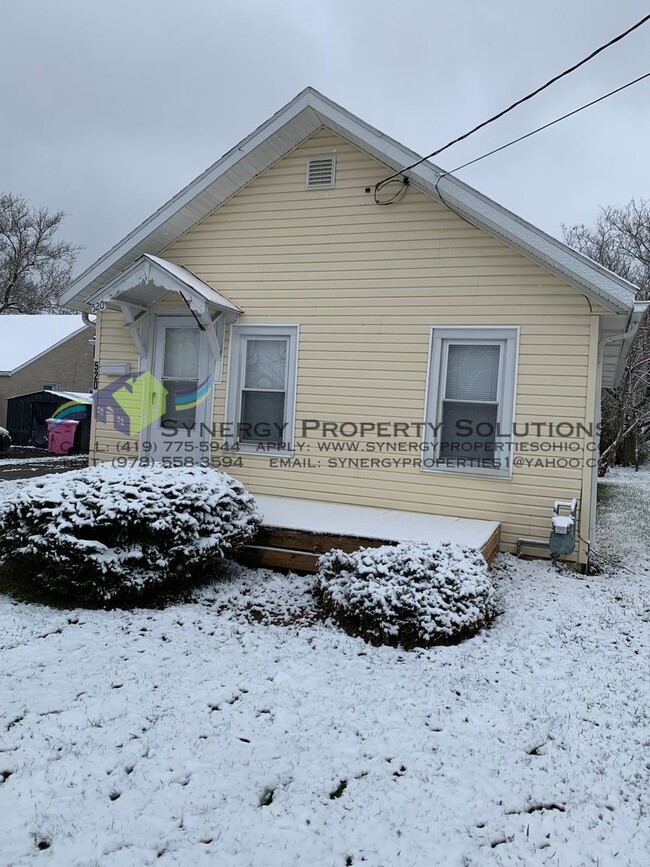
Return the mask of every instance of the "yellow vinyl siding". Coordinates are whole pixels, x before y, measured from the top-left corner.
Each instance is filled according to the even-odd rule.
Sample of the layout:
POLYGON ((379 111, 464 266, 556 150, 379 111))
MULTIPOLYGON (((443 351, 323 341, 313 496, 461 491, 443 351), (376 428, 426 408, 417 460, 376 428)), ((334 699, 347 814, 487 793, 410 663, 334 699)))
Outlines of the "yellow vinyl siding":
MULTIPOLYGON (((97 316, 96 337, 96 360, 99 366, 98 389, 99 391, 115 382, 115 377, 102 374, 102 365, 109 363, 130 363, 132 372, 136 372, 138 368, 138 354, 128 329, 124 328, 124 320, 120 312, 105 310, 97 316)), ((112 459, 118 455, 135 454, 139 440, 138 436, 129 436, 113 429, 112 423, 99 422, 94 412, 91 428, 90 463, 112 459), (130 452, 120 450, 126 442, 130 444, 130 452)))
MULTIPOLYGON (((301 420, 423 422, 431 326, 520 326, 520 338, 515 421, 594 421, 595 341, 599 309, 572 288, 499 241, 477 230, 412 186, 394 206, 378 207, 365 190, 387 174, 385 166, 323 129, 196 225, 160 255, 187 268, 243 309, 242 324, 300 324, 295 438, 300 439, 301 420), (332 189, 305 190, 305 158, 336 153, 336 183, 332 189)), ((430 473, 414 468, 365 470, 270 468, 268 456, 248 455, 235 473, 253 492, 502 521, 503 545, 511 551, 518 536, 547 536, 554 499, 588 496, 582 469, 515 467, 512 479, 450 473, 430 473)), ((101 357, 132 361, 135 351, 117 316, 103 313, 101 357)), ((215 387, 215 426, 223 423, 228 361, 228 328, 222 382, 215 387)), ((587 536, 587 502, 583 502, 581 535, 587 536)), ((310 439, 311 457, 318 457, 316 439, 310 439)), ((331 456, 363 456, 342 451, 331 456)))

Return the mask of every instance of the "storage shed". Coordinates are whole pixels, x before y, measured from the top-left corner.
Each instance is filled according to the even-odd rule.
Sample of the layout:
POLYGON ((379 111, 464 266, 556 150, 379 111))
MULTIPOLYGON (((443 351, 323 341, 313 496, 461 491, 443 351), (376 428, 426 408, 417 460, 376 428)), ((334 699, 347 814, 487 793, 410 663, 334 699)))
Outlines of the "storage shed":
POLYGON ((34 446, 40 448, 48 448, 48 433, 46 421, 65 405, 75 401, 79 405, 70 417, 79 420, 73 452, 88 452, 90 443, 90 426, 92 411, 92 395, 85 393, 42 390, 37 392, 15 396, 7 399, 7 428, 11 436, 13 445, 34 446))

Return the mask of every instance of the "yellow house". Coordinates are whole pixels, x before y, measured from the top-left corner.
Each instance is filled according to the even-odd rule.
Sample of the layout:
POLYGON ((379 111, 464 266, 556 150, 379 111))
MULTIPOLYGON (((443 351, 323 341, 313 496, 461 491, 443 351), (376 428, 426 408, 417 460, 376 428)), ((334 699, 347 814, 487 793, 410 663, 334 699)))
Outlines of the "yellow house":
POLYGON ((512 551, 520 538, 548 539, 554 502, 577 500, 577 559, 585 563, 594 520, 600 386, 616 384, 646 305, 635 301, 635 287, 426 162, 400 174, 419 157, 309 87, 196 179, 78 277, 61 297, 61 303, 96 316, 96 407, 90 461, 152 459, 170 464, 208 462, 237 476, 255 494, 284 513, 287 528, 329 514, 324 530, 367 537, 394 513, 426 535, 426 515, 452 538, 453 528, 500 527, 502 549, 512 551))

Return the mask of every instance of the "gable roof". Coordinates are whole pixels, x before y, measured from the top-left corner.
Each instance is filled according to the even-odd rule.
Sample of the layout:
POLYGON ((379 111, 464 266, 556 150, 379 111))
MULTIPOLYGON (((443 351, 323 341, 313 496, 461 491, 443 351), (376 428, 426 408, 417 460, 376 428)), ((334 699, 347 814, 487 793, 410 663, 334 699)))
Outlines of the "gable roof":
MULTIPOLYGON (((61 304, 82 309, 88 297, 144 254, 156 255, 259 175, 322 127, 331 130, 396 171, 418 160, 419 156, 350 113, 312 88, 308 87, 188 185, 75 279, 60 297, 61 304)), ((407 172, 411 183, 477 227, 496 237, 555 274, 591 299, 617 314, 629 314, 633 307, 636 287, 507 210, 452 176, 445 174, 429 161, 407 172)))
POLYGON ((86 328, 81 315, 33 314, 2 314, 0 318, 0 375, 11 375, 61 344, 86 328))

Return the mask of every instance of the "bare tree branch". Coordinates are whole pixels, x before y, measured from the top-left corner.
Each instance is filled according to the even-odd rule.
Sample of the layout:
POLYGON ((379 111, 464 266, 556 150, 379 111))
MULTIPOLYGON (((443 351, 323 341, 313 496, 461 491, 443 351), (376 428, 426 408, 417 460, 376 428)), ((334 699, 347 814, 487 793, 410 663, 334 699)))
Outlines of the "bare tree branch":
MULTIPOLYGON (((603 475, 610 463, 633 464, 637 466, 648 450, 650 429, 650 322, 647 315, 642 322, 628 359, 622 380, 618 388, 603 390, 603 424, 599 470, 603 475)), ((650 204, 643 199, 633 200, 623 207, 604 206, 593 228, 580 225, 563 228, 565 238, 569 244, 597 261, 605 267, 639 286, 638 300, 650 300, 650 204)))
POLYGON ((63 312, 57 303, 58 296, 68 283, 77 253, 78 248, 56 237, 64 216, 62 211, 50 212, 45 208, 33 209, 23 197, 6 193, 0 195, 0 313, 63 312))

